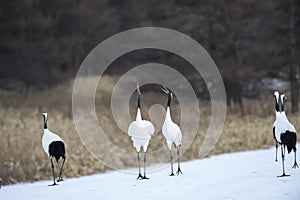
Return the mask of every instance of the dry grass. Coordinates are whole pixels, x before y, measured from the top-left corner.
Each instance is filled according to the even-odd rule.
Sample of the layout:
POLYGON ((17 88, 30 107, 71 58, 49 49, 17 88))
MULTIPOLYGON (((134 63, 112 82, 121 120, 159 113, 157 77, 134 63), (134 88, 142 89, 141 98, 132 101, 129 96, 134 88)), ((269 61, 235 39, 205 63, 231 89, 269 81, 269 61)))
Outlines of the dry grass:
MULTIPOLYGON (((102 172, 109 168, 90 155, 82 144, 76 131, 71 112, 71 105, 72 83, 67 84, 50 89, 46 91, 29 91, 18 93, 14 92, 2 91, 0 93, 1 102, 0 107, 0 176, 6 184, 19 182, 32 181, 51 178, 50 164, 48 159, 41 146, 41 141, 43 133, 41 113, 46 110, 49 114, 48 126, 54 132, 59 133, 66 143, 67 159, 64 172, 64 176, 69 177, 74 177, 102 172)), ((242 117, 237 113, 238 109, 234 107, 228 109, 227 115, 223 131, 216 145, 209 155, 254 149, 266 148, 274 144, 272 133, 272 127, 274 119, 273 100, 272 96, 264 102, 255 100, 247 100, 244 102, 246 115, 242 117)), ((114 144, 129 152, 134 152, 130 138, 121 131, 114 123, 109 109, 110 99, 110 91, 115 81, 112 77, 106 77, 103 84, 110 87, 99 88, 96 97, 97 110, 101 113, 98 118, 110 141, 114 144)), ((209 114, 210 106, 209 102, 204 101, 200 103, 201 115, 200 127, 197 135, 193 143, 184 154, 182 160, 199 159, 199 151, 210 119, 209 114)), ((114 163, 123 168, 131 167, 136 165, 136 160, 119 152, 106 150, 114 163)), ((149 148, 150 153, 166 145, 161 132, 152 138, 149 148)), ((288 112, 288 116, 298 131, 300 126, 296 115, 292 115, 288 112)), ((150 158, 149 163, 161 162, 163 160, 168 160, 168 155, 161 155, 156 158, 150 158)), ((145 118, 149 118, 147 111, 152 102, 143 101, 143 110, 145 118)), ((165 104, 166 99, 158 96, 162 94, 151 93, 146 95, 154 96, 154 99, 162 99, 162 104, 165 104)), ((174 105, 173 112, 173 117, 178 121, 178 105, 174 105)), ((135 112, 134 106, 132 106, 132 117, 135 112)), ((291 107, 288 103, 287 108, 291 107)))
MULTIPOLYGON (((52 177, 51 176, 50 163, 42 149, 41 142, 43 131, 42 129, 41 112, 37 110, 25 109, 21 111, 13 108, 4 109, 2 108, 0 112, 0 135, 1 139, 0 142, 1 150, 0 154, 1 162, 0 161, 1 176, 5 183, 15 183, 21 181, 33 181, 52 177)), ((90 174, 99 171, 103 171, 107 168, 100 164, 92 157, 89 154, 81 144, 77 134, 76 133, 73 122, 70 118, 63 117, 62 113, 52 110, 49 122, 49 127, 54 127, 55 132, 59 133, 66 143, 66 151, 71 153, 68 154, 65 170, 65 174, 68 176, 79 176, 85 174, 90 174)))

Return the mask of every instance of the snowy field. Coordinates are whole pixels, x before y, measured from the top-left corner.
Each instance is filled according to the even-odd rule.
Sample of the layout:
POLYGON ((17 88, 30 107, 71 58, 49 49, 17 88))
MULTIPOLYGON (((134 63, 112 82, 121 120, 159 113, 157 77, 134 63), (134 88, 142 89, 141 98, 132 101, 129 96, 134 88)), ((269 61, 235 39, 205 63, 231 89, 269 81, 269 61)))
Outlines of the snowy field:
MULTIPOLYGON (((276 164, 274 158, 275 152, 275 148, 270 149, 227 154, 216 156, 210 158, 182 163, 181 167, 184 174, 179 176, 169 177, 170 170, 169 166, 159 171, 148 174, 150 180, 136 180, 137 175, 128 174, 116 171, 79 178, 69 178, 65 181, 54 187, 47 186, 52 180, 5 186, 0 189, 0 199, 3 200, 34 200, 73 199, 71 200, 94 199, 153 199, 219 199, 223 200, 246 199, 270 199, 274 200, 283 199, 300 200, 300 169, 291 169, 293 162, 293 154, 288 155, 286 161, 286 172, 292 176, 278 179, 277 175, 281 175, 282 171, 281 162, 281 157, 276 164)), ((177 169, 177 165, 173 166, 177 169)))

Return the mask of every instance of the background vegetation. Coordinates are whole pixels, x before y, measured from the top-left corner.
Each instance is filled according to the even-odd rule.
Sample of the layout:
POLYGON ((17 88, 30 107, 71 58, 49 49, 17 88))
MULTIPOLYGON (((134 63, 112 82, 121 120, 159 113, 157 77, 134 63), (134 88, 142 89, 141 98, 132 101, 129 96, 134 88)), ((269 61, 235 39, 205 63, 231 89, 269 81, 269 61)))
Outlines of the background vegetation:
MULTIPOLYGON (((49 115, 48 125, 49 129, 59 134, 64 140, 66 144, 67 158, 64 174, 67 177, 75 177, 95 173, 103 172, 110 169, 89 154, 83 145, 76 131, 71 111, 71 98, 73 82, 71 82, 54 87, 45 91, 37 90, 22 92, 9 91, 3 90, 0 92, 2 101, 0 107, 0 145, 1 149, 0 154, 0 173, 5 184, 23 181, 33 181, 51 178, 50 162, 42 148, 41 141, 43 133, 43 125, 42 112, 47 110, 49 115)), ((245 115, 241 117, 239 106, 235 105, 228 108, 224 129, 217 143, 212 151, 208 156, 223 153, 263 148, 269 147, 275 144, 272 133, 273 122, 275 118, 273 100, 272 94, 264 96, 264 100, 252 100, 244 99, 244 105, 245 115)), ((99 92, 105 95, 97 95, 96 106, 99 110, 98 115, 99 122, 105 124, 105 129, 111 131, 106 133, 111 142, 131 152, 135 152, 130 138, 126 135, 115 125, 111 113, 107 109, 107 104, 102 102, 110 102, 111 91, 106 94, 100 87, 99 92)), ((199 159, 199 151, 210 120, 210 103, 206 100, 200 100, 201 118, 198 133, 193 143, 183 155, 182 160, 199 159)), ((124 168, 136 167, 136 159, 130 160, 125 158, 117 152, 111 152, 112 162, 116 162, 124 168)), ((152 138, 149 147, 149 152, 166 145, 161 132, 152 138)), ((151 99, 143 98, 143 112, 145 118, 149 118, 147 111, 151 105, 151 99)), ((291 115, 290 111, 286 111, 288 115, 298 131, 300 127, 298 115, 291 115)), ((106 89, 113 86, 112 82, 115 78, 106 76, 101 80, 105 83, 104 88, 106 89)), ((174 102, 173 115, 175 121, 180 121, 178 113, 179 108, 174 102)), ((149 94, 155 98, 162 98, 161 94, 157 93, 149 94)), ((161 159, 157 157, 157 160, 149 160, 147 164, 152 164, 161 159)), ((135 102, 133 102, 132 108, 132 117, 135 112, 135 102)), ((273 162, 275 157, 274 151, 274 157, 270 157, 269 162, 273 162)), ((286 106, 290 110, 290 101, 286 106)))
MULTIPOLYGON (((60 134, 67 146, 67 159, 65 169, 65 177, 75 177, 104 171, 109 169, 90 155, 82 144, 76 131, 72 116, 72 91, 75 74, 86 55, 98 44, 107 38, 124 30, 144 26, 154 26, 174 29, 190 36, 200 43, 210 54, 219 68, 225 82, 229 81, 230 88, 225 90, 229 96, 240 96, 243 100, 244 114, 242 118, 239 105, 229 106, 223 132, 217 144, 209 155, 269 147, 275 144, 272 133, 272 127, 274 119, 273 90, 277 89, 287 93, 289 99, 293 99, 293 106, 298 105, 298 87, 300 50, 299 46, 300 24, 300 1, 268 0, 264 1, 252 0, 241 1, 237 0, 168 0, 158 3, 154 1, 116 0, 91 1, 77 0, 41 0, 3 0, 0 4, 0 176, 6 184, 24 181, 33 181, 51 178, 50 163, 42 149, 41 142, 43 131, 41 114, 46 110, 49 114, 49 129, 60 134)), ((202 90, 206 85, 201 85, 201 77, 193 76, 194 71, 186 61, 171 53, 149 49, 131 52, 119 58, 110 65, 103 80, 103 88, 99 88, 96 104, 99 114, 98 118, 112 133, 108 137, 112 142, 134 152, 130 139, 115 126, 109 108, 112 89, 118 77, 136 65, 152 62, 162 63, 173 67, 186 76, 193 86, 200 100, 201 120, 197 136, 194 142, 181 158, 184 160, 197 159, 204 135, 210 119, 210 104, 202 90)), ((287 106, 287 113, 298 131, 300 127, 298 112, 288 101, 287 106)), ((165 144, 160 133, 151 140, 150 151, 165 144)), ((135 166, 136 160, 127 160, 114 152, 113 158, 118 158, 124 168, 135 166)), ((151 99, 144 97, 143 106, 146 119, 148 109, 151 105, 151 99)), ((144 94, 156 98, 161 98, 160 94, 144 90, 144 94)), ((173 118, 178 121, 178 106, 175 102, 173 118)), ((132 103, 132 116, 135 111, 134 101, 132 103)), ((148 162, 155 163, 156 159, 148 162)), ((274 161, 273 156, 269 162, 274 161)))

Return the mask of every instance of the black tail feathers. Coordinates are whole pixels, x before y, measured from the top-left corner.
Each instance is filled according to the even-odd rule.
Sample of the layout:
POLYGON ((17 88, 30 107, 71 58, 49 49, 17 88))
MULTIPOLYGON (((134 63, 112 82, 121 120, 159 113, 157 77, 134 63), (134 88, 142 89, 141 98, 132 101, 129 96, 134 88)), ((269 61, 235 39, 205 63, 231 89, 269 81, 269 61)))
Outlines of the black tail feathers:
POLYGON ((287 147, 288 152, 289 154, 292 150, 296 151, 296 146, 297 136, 295 132, 286 131, 284 134, 281 134, 281 143, 287 147))
POLYGON ((65 158, 65 147, 63 142, 61 141, 55 141, 53 142, 49 145, 49 153, 51 157, 52 155, 55 159, 57 163, 61 156, 64 160, 65 158))

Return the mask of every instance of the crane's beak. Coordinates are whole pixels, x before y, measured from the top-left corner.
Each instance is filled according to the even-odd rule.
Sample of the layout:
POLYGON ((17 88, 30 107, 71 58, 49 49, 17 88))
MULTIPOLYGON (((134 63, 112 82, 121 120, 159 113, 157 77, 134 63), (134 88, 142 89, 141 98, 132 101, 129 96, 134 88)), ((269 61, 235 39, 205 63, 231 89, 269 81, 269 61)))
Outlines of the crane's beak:
POLYGON ((168 93, 170 92, 167 87, 163 86, 162 91, 166 93, 166 94, 170 94, 168 93))
POLYGON ((141 94, 139 87, 139 83, 138 82, 136 86, 137 88, 138 95, 142 95, 141 94))

